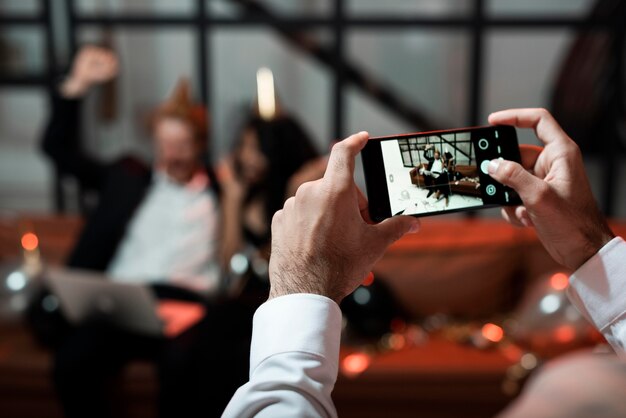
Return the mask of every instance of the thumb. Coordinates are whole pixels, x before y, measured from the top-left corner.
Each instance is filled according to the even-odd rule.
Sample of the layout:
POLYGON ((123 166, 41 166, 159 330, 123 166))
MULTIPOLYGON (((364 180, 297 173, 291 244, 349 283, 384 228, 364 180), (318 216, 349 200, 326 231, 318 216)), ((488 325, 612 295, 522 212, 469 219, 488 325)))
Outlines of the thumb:
POLYGON ((385 248, 399 239, 404 235, 409 232, 413 233, 418 231, 420 226, 419 220, 410 216, 398 216, 389 218, 380 223, 373 226, 385 242, 385 248))
POLYGON ((545 185, 543 181, 526 170, 518 163, 511 161, 500 159, 491 160, 488 167, 488 173, 492 178, 501 183, 512 188, 517 192, 524 203, 533 202, 534 197, 538 195, 545 185))

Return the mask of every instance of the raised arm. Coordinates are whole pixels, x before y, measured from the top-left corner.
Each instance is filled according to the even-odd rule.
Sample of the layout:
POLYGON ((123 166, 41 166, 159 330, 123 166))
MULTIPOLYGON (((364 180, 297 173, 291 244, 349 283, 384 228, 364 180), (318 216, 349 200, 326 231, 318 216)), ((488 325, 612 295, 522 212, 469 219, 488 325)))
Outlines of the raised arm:
POLYGON ((60 86, 52 101, 51 116, 43 136, 42 149, 50 157, 61 172, 73 175, 86 187, 97 188, 101 185, 104 174, 104 165, 83 152, 81 147, 80 128, 80 114, 81 100, 86 93, 93 85, 105 82, 115 77, 118 70, 117 58, 112 52, 106 49, 92 46, 86 46, 81 49, 74 60, 70 74, 60 86))

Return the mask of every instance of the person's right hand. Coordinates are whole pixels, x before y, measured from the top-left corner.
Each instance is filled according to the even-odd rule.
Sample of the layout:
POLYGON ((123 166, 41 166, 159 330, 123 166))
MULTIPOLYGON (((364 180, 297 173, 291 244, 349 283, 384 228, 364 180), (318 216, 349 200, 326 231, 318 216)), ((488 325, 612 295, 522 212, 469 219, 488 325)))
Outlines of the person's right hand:
POLYGON ((518 226, 534 226, 540 240, 548 252, 558 263, 573 270, 578 268, 614 237, 595 201, 586 175, 580 150, 561 128, 549 112, 544 109, 511 109, 494 113, 489 116, 489 123, 495 125, 510 125, 520 128, 533 128, 538 138, 545 144, 544 148, 527 145, 520 146, 522 165, 515 162, 504 160, 493 160, 489 166, 489 174, 496 180, 516 190, 523 202, 523 206, 504 208, 502 213, 505 219, 518 226))
POLYGON ((62 95, 69 98, 83 96, 93 85, 106 82, 116 77, 118 73, 119 65, 117 56, 110 49, 94 46, 84 46, 77 54, 73 62, 71 71, 69 76, 64 82, 61 87, 61 91, 62 95))

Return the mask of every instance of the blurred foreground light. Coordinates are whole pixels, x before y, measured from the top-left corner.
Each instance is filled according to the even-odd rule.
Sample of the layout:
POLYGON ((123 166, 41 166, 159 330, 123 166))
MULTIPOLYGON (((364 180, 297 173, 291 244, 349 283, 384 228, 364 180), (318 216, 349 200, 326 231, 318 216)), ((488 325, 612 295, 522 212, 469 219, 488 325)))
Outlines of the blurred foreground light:
POLYGON ((52 312, 56 311, 59 307, 59 301, 57 297, 51 294, 46 296, 42 299, 41 303, 44 310, 48 312, 52 312))
POLYGON ((482 334, 484 338, 492 342, 496 343, 501 341, 504 335, 503 329, 499 326, 492 323, 486 323, 482 328, 482 334))
POLYGON ((556 273, 550 277, 550 284, 553 289, 558 290, 563 290, 567 288, 569 284, 569 279, 567 275, 563 273, 556 273))
POLYGON ((554 330, 554 338, 557 342, 565 344, 574 341, 576 334, 576 330, 573 326, 569 325, 562 325, 554 330))
POLYGON ((276 112, 275 94, 274 85, 274 80, 272 71, 265 67, 258 69, 256 76, 257 80, 257 91, 259 115, 262 119, 267 121, 274 119, 276 112))
POLYGON ((230 267, 233 273, 241 275, 245 273, 248 269, 249 265, 249 262, 246 256, 240 253, 236 253, 238 254, 233 255, 230 261, 230 267))
POLYGON ((405 347, 406 343, 406 340, 404 336, 400 334, 392 334, 389 338, 389 345, 391 349, 396 350, 400 350, 405 347))
POLYGON ((20 271, 15 271, 10 273, 6 279, 6 284, 7 288, 11 290, 16 292, 21 290, 25 287, 27 283, 27 279, 24 273, 20 271))
POLYGON ((371 362, 371 358, 368 354, 364 353, 354 353, 345 357, 341 363, 341 367, 343 374, 349 377, 354 377, 360 374, 366 370, 369 366, 371 362))
POLYGON ((34 233, 29 233, 24 234, 21 239, 21 244, 24 249, 28 251, 30 251, 35 250, 38 246, 39 243, 38 238, 34 233))
POLYGON ((360 305, 366 305, 371 299, 371 295, 370 290, 364 287, 359 287, 353 294, 353 298, 356 303, 360 305))
POLYGON ((531 353, 526 353, 521 357, 520 361, 520 365, 525 369, 528 370, 532 370, 537 367, 538 363, 538 360, 536 356, 531 353))
POLYGON ((547 294, 540 302, 540 309, 543 313, 547 314, 551 314, 559 310, 561 306, 561 302, 558 296, 553 294, 547 294))

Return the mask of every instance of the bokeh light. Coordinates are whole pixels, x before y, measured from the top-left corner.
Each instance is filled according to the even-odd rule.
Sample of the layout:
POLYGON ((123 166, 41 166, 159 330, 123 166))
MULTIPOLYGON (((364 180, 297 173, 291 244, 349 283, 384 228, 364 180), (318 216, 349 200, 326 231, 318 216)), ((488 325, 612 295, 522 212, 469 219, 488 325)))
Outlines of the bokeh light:
POLYGON ((563 290, 567 288, 569 284, 569 279, 567 275, 563 273, 556 273, 550 277, 550 284, 553 289, 558 290, 563 290))
POLYGON ((356 303, 360 305, 365 305, 370 302, 371 298, 371 293, 367 288, 363 287, 360 287, 356 289, 356 290, 353 294, 353 298, 356 303))
POLYGON ((21 290, 25 287, 27 283, 27 279, 24 273, 20 271, 15 271, 10 273, 6 279, 6 286, 11 290, 16 292, 21 290))
POLYGON ((564 344, 572 342, 576 336, 576 331, 573 326, 569 325, 562 325, 555 329, 554 333, 554 337, 556 341, 564 344))
POLYGON ((492 342, 496 343, 502 340, 504 333, 503 329, 499 326, 492 323, 486 323, 482 328, 482 334, 484 338, 492 342))
POLYGON ((29 232, 24 234, 21 239, 21 244, 24 249, 28 251, 31 251, 36 249, 37 248, 39 243, 38 238, 34 233, 29 232))
POLYGON ((369 366, 371 362, 371 356, 365 353, 352 353, 345 357, 341 363, 341 369, 344 375, 350 377, 354 377, 360 374, 366 370, 369 366))
POLYGON ((544 296, 540 302, 539 306, 541 311, 546 314, 552 314, 558 311, 561 307, 561 300, 557 295, 553 294, 549 294, 544 296))

